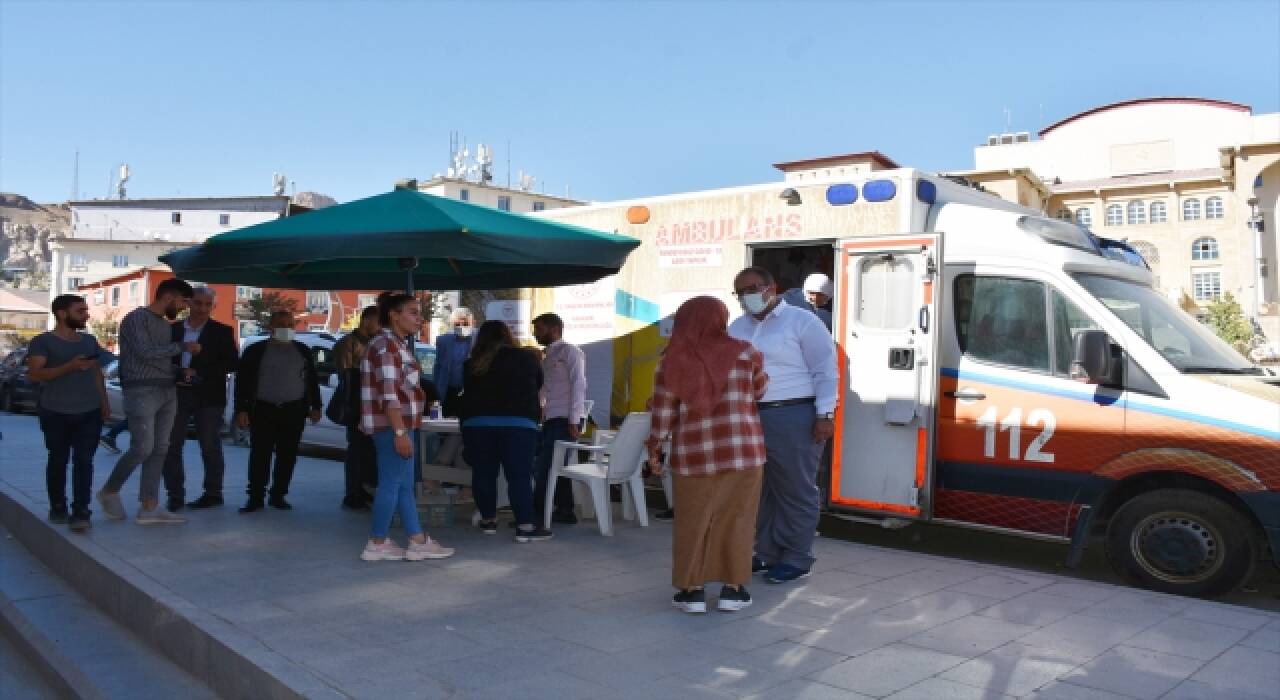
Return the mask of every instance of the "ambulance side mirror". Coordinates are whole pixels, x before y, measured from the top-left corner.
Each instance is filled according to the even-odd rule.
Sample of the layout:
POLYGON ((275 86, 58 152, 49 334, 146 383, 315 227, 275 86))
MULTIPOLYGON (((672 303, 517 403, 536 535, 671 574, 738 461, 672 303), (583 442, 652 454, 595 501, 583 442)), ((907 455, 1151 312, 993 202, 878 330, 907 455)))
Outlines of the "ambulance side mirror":
POLYGON ((1115 349, 1111 340, 1105 331, 1097 330, 1082 330, 1076 334, 1074 341, 1074 352, 1071 370, 1072 377, 1090 384, 1105 386, 1119 386, 1122 382, 1122 369, 1124 365, 1123 352, 1115 349))

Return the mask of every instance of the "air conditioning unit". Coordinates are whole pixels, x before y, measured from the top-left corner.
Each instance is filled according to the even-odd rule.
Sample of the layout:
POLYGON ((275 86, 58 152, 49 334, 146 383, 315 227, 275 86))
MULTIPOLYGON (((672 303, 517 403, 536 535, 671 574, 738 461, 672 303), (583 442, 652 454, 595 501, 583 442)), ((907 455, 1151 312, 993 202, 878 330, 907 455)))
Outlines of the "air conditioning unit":
POLYGON ((1017 132, 1015 135, 1015 142, 1020 143, 1028 143, 1031 141, 1030 132, 1017 132))
POLYGON ((987 141, 987 146, 996 146, 1000 144, 1000 137, 997 135, 989 135, 987 141))
POLYGON ((1010 145, 1014 143, 1014 135, 1010 133, 1008 134, 1000 134, 1000 141, 1001 145, 1010 145))

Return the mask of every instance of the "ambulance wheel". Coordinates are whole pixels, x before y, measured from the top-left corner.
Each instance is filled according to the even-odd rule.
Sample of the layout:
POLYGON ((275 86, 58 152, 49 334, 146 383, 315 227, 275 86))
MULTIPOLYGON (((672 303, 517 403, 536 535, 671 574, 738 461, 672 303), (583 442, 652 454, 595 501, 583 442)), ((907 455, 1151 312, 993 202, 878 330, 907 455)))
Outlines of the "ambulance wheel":
POLYGON ((1257 555, 1252 524, 1230 505, 1209 494, 1184 489, 1163 489, 1140 495, 1125 503, 1111 519, 1107 532, 1107 555, 1113 567, 1133 584, 1161 592, 1195 596, 1212 596, 1226 593, 1243 583, 1252 571, 1257 555))

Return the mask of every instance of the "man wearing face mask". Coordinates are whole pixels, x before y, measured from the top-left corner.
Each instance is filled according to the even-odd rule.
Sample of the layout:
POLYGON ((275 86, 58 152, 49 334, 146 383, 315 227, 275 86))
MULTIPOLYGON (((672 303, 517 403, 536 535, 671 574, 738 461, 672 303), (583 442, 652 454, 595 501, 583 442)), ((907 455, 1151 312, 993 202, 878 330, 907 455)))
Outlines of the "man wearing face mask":
POLYGON ((766 582, 784 583, 808 576, 815 559, 811 551, 822 499, 815 479, 826 442, 833 436, 839 382, 834 343, 824 324, 811 312, 786 304, 777 294, 772 274, 761 267, 748 267, 734 279, 734 291, 745 313, 728 326, 731 337, 750 342, 764 356, 764 369, 770 378, 768 391, 758 405, 767 451, 757 524, 753 572, 765 572, 766 582))
POLYGON ((293 507, 285 500, 295 465, 298 447, 307 417, 315 424, 320 420, 322 405, 318 379, 310 348, 294 339, 294 320, 291 311, 280 310, 273 313, 270 320, 271 338, 248 346, 244 351, 238 370, 235 391, 235 419, 239 427, 250 430, 250 447, 248 500, 240 513, 251 513, 262 509, 265 502, 276 509, 289 510, 293 507), (268 492, 268 477, 270 481, 270 499, 264 498, 268 492), (274 472, 271 468, 273 454, 275 458, 274 472))
POLYGON ((442 400, 443 414, 448 417, 457 417, 459 408, 459 395, 462 389, 463 375, 463 366, 471 351, 474 341, 472 334, 474 330, 475 320, 471 311, 465 307, 459 307, 450 314, 450 322, 453 332, 440 335, 436 340, 436 355, 432 380, 442 400))

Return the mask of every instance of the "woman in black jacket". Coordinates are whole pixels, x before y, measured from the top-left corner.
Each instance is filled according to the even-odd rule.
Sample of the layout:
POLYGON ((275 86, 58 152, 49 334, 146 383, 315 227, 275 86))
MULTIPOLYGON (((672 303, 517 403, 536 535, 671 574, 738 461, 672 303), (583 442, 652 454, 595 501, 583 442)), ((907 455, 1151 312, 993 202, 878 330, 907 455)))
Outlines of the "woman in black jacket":
POLYGON ((535 351, 517 346, 508 325, 499 321, 488 321, 480 327, 469 359, 465 362, 460 415, 466 458, 473 471, 472 487, 481 517, 480 527, 485 534, 496 534, 497 476, 501 467, 508 483, 508 495, 517 523, 516 541, 522 543, 552 538, 552 533, 537 524, 533 502, 532 469, 538 442, 538 425, 541 415, 539 392, 543 382, 540 358, 535 351))

